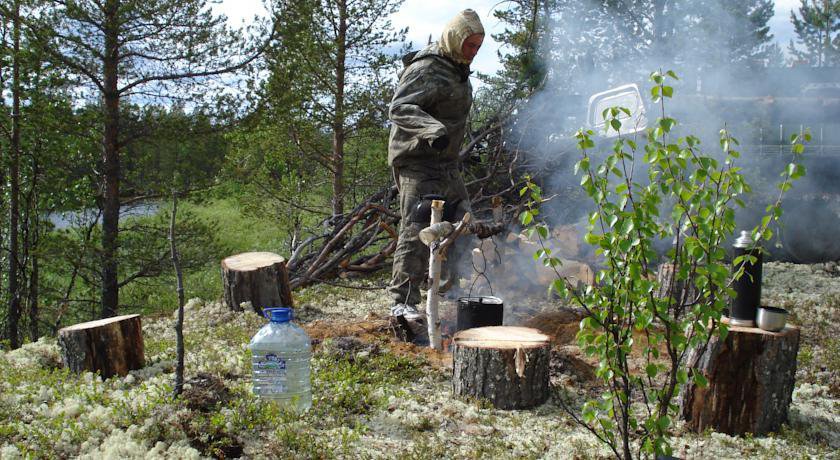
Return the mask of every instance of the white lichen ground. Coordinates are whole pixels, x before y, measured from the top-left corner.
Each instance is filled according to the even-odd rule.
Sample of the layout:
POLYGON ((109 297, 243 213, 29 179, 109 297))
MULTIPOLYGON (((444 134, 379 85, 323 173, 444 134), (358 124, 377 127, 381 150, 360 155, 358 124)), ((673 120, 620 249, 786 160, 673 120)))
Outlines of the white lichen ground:
MULTIPOLYGON (((448 375, 421 362, 391 355, 386 339, 379 344, 382 352, 361 351, 340 357, 322 347, 313 360, 314 409, 303 415, 285 412, 250 395, 248 340, 264 321, 253 313, 231 312, 216 302, 190 301, 186 309, 187 378, 202 373, 220 377, 230 394, 207 408, 191 408, 185 400, 173 400, 174 316, 144 319, 147 368, 103 381, 91 373, 76 375, 63 371, 54 339, 43 339, 12 352, 0 352, 0 458, 197 458, 235 454, 251 458, 595 458, 608 457, 610 452, 571 419, 554 401, 528 411, 498 411, 479 403, 452 399, 448 375)), ((836 382, 836 369, 819 361, 833 359, 838 351, 825 350, 824 342, 838 336, 830 321, 837 318, 840 279, 828 268, 768 263, 765 280, 765 299, 791 309, 803 326, 804 352, 809 354, 799 374, 788 424, 780 433, 765 437, 739 438, 713 433, 698 435, 678 433, 673 442, 675 453, 683 458, 840 458, 840 401, 832 387, 836 382)), ((354 291, 320 286, 299 293, 301 320, 328 319, 339 321, 386 313, 387 299, 381 291, 354 291)))

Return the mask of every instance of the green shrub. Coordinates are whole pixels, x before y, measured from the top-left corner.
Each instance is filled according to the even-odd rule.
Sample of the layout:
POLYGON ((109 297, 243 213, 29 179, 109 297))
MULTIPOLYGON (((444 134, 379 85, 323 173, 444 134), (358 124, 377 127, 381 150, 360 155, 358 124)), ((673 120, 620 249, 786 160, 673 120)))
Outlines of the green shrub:
MULTIPOLYGON (((585 309, 588 315, 581 323, 578 339, 583 352, 599 361, 596 373, 607 389, 600 397, 585 403, 580 414, 570 411, 574 418, 610 447, 617 458, 672 454, 669 438, 677 408, 673 401, 680 388, 691 380, 702 386, 707 383, 703 374, 691 371, 691 363, 686 362, 691 349, 704 349, 713 334, 725 335, 728 328, 719 321, 733 291, 729 288, 732 278, 743 276, 745 262, 755 262, 755 256, 738 257, 732 262, 739 268, 732 274, 725 249, 736 227, 734 206, 745 206, 741 198, 751 190, 737 165, 737 141, 726 129, 720 130, 721 159, 702 153, 700 138, 690 135, 675 139, 676 120, 666 115, 664 100, 673 96, 673 88, 665 83, 678 77, 672 72, 651 74, 653 102, 661 105, 661 115, 647 132, 646 143, 641 147, 635 140, 620 134, 602 163, 595 165, 590 153, 595 147, 593 131, 579 130, 576 136, 582 155, 576 166, 584 190, 595 205, 585 239, 603 259, 603 268, 597 273, 595 286, 580 291, 558 276, 550 288, 585 309), (660 257, 653 244, 661 240, 673 242, 663 258, 674 268, 671 279, 657 280, 660 257), (631 366, 631 354, 644 362, 639 368, 631 366)), ((781 216, 780 197, 805 170, 793 160, 782 174, 779 197, 752 233, 754 242, 771 239, 770 224, 781 216)), ((541 189, 530 181, 521 193, 529 197, 529 205, 520 218, 542 241, 550 235, 547 226, 538 222, 541 189)), ((609 108, 602 113, 609 127, 621 133, 621 118, 631 113, 625 108, 609 108)), ((547 266, 556 268, 562 263, 544 244, 534 256, 547 266)), ((810 134, 792 137, 794 159, 801 154, 810 134)))

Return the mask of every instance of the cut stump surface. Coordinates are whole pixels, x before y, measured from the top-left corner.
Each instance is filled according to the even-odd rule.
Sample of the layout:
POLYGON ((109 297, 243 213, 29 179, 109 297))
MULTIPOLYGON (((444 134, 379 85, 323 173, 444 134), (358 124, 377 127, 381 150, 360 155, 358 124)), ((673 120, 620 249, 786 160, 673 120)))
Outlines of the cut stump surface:
POLYGON ((249 252, 228 257, 221 261, 221 267, 225 301, 229 308, 236 310, 241 310, 241 303, 250 302, 255 312, 261 313, 263 308, 270 307, 293 307, 293 302, 285 258, 271 252, 249 252))
POLYGON ((482 398, 490 401, 497 409, 523 409, 533 407, 543 403, 548 398, 549 388, 550 338, 535 329, 521 327, 493 326, 465 330, 457 333, 453 339, 453 391, 457 396, 482 398))

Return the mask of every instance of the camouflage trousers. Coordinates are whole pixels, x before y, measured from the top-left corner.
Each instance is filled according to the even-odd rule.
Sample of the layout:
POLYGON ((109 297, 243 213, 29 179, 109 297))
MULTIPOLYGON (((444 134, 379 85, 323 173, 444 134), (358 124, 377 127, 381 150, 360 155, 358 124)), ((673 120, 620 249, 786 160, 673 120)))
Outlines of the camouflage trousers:
MULTIPOLYGON (((470 211, 469 199, 464 182, 456 164, 431 166, 427 165, 414 165, 395 168, 395 178, 398 182, 401 218, 397 246, 394 254, 391 284, 388 291, 394 303, 403 303, 411 305, 418 305, 420 301, 420 285, 428 277, 429 248, 420 241, 418 234, 429 222, 416 222, 415 210, 425 195, 441 195, 450 205, 457 203, 449 218, 454 223, 461 219, 465 213, 470 211)), ((450 250, 448 260, 457 260, 460 245, 456 243, 450 250)), ((450 267, 450 277, 455 271, 450 267)))

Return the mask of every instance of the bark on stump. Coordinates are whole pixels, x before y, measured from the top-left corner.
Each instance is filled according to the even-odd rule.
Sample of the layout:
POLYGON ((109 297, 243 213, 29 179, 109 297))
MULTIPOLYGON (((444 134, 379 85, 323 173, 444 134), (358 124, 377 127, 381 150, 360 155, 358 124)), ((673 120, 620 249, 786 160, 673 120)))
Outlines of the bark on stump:
POLYGON ((657 270, 656 279, 660 285, 658 291, 654 294, 659 298, 664 298, 668 296, 672 283, 674 284, 673 291, 669 293, 677 300, 683 299, 688 303, 692 302, 697 295, 697 291, 692 281, 681 281, 675 279, 674 265, 670 263, 662 263, 657 270))
POLYGON ((233 310, 241 310, 241 303, 250 301, 255 312, 262 314, 263 307, 293 307, 293 301, 285 259, 277 254, 266 252, 250 252, 227 257, 221 263, 225 302, 233 310))
POLYGON ((108 318, 69 326, 59 330, 58 341, 64 366, 76 373, 85 371, 98 372, 104 379, 116 375, 124 376, 131 370, 139 369, 145 366, 143 341, 140 316, 135 314, 108 318))
MULTIPOLYGON (((701 432, 708 428, 731 435, 753 434, 760 435, 778 430, 787 419, 795 381, 796 359, 799 346, 800 328, 791 325, 777 333, 764 331, 757 328, 731 326, 726 339, 712 338, 705 353, 700 356, 695 367, 710 382, 706 388, 701 388, 692 382, 685 387, 681 401, 681 411, 687 427, 696 432, 701 432)), ((698 355, 696 349, 689 355, 688 362, 693 362, 698 355)))
POLYGON ((457 333, 453 339, 453 392, 459 396, 484 398, 500 409, 523 409, 533 407, 545 402, 549 394, 549 374, 550 338, 535 329, 520 327, 493 326, 465 330, 457 333))

